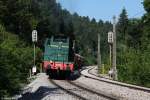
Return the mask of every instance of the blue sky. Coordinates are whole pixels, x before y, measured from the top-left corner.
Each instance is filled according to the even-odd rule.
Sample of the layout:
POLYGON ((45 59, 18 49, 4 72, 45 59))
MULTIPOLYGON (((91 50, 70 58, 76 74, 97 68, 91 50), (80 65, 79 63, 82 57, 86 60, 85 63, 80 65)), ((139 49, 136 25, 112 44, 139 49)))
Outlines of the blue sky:
POLYGON ((142 4, 143 0, 55 0, 60 3, 63 9, 67 9, 68 10, 72 13, 76 12, 81 16, 88 16, 91 18, 89 19, 94 18, 98 21, 100 19, 104 20, 105 21, 110 21, 112 20, 112 16, 115 15, 118 17, 124 7, 125 7, 128 13, 128 17, 131 18, 133 17, 138 18, 142 16, 145 12, 142 4))

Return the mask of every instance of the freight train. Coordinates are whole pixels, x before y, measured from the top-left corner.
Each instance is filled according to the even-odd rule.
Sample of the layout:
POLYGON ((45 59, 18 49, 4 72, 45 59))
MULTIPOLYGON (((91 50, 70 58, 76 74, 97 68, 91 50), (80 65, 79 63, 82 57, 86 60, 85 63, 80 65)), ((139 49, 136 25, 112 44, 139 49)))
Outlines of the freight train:
POLYGON ((43 66, 46 73, 48 75, 52 78, 55 77, 69 77, 75 70, 79 70, 83 64, 82 65, 83 61, 83 57, 79 56, 81 55, 75 54, 74 47, 75 49, 75 43, 73 39, 71 37, 63 35, 54 35, 56 36, 51 36, 51 37, 46 39, 45 41, 44 48, 44 55, 43 66))

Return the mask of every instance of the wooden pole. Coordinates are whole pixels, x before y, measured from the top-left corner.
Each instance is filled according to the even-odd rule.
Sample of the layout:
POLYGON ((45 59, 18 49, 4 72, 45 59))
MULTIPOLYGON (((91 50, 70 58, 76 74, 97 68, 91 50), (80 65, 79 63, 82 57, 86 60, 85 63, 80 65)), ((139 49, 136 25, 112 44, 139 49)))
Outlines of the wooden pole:
POLYGON ((113 20, 113 41, 114 39, 113 44, 113 66, 112 64, 113 68, 113 73, 114 71, 113 75, 113 79, 116 80, 117 80, 117 75, 116 62, 116 17, 114 15, 113 20))
POLYGON ((110 48, 109 53, 110 53, 109 56, 110 60, 109 58, 110 62, 110 67, 112 67, 112 46, 113 45, 109 44, 109 50, 110 48))

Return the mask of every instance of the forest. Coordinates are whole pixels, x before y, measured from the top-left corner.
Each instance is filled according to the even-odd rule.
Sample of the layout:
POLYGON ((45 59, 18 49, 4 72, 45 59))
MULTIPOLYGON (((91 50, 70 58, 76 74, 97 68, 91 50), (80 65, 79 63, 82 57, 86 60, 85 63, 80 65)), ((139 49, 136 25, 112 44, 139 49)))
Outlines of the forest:
MULTIPOLYGON (((101 38, 101 49, 102 63, 104 64, 106 73, 110 67, 109 58, 109 46, 107 42, 107 33, 112 30, 112 23, 108 21, 99 20, 91 19, 87 16, 81 16, 76 13, 72 14, 68 11, 66 9, 62 9, 61 5, 54 0, 0 0, 0 98, 6 96, 11 96, 19 92, 24 84, 26 84, 27 80, 29 76, 29 69, 31 69, 33 65, 33 45, 31 37, 32 30, 36 29, 38 32, 38 41, 36 44, 36 55, 38 59, 36 59, 37 65, 42 62, 42 55, 43 45, 45 38, 55 34, 64 34, 68 35, 73 36, 75 35, 76 43, 76 52, 85 57, 86 65, 93 65, 97 64, 97 35, 100 34, 101 38)), ((128 18, 128 13, 124 7, 121 12, 116 26, 117 30, 117 60, 118 80, 124 82, 138 85, 148 87, 150 87, 150 26, 150 0, 144 0, 143 2, 144 8, 146 12, 141 18, 128 18)))

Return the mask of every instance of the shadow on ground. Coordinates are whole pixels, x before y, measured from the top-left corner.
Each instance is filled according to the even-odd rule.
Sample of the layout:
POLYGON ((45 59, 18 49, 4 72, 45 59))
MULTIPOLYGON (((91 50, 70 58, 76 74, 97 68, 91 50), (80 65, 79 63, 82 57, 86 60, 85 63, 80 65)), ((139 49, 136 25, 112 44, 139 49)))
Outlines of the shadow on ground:
POLYGON ((80 72, 75 72, 69 76, 49 76, 49 79, 62 80, 68 80, 72 81, 77 79, 81 76, 80 72))
POLYGON ((48 95, 50 95, 51 93, 51 95, 59 93, 57 92, 59 88, 55 87, 57 88, 52 88, 44 86, 43 86, 39 87, 39 88, 36 92, 32 93, 26 92, 28 93, 22 94, 22 97, 17 100, 40 100, 48 95))
MULTIPOLYGON (((60 92, 56 92, 60 89, 58 87, 54 87, 54 88, 46 86, 42 86, 38 88, 38 90, 33 93, 27 92, 21 95, 23 96, 17 100, 40 100, 45 97, 49 95, 54 95, 59 93, 60 92)), ((69 77, 52 77, 54 78, 50 77, 49 78, 49 79, 62 80, 75 80, 80 77, 81 74, 79 72, 75 72, 69 77)))

